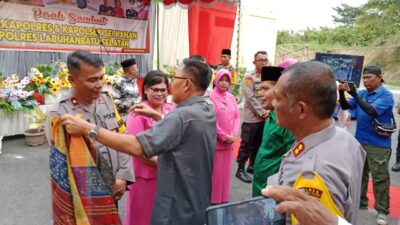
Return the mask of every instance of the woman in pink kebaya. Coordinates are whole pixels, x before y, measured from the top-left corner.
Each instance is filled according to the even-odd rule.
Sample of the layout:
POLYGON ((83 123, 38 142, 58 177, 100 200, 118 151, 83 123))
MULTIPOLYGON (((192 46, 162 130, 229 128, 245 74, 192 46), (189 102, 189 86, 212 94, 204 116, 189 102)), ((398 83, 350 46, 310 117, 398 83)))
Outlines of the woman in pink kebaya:
MULTIPOLYGON (((135 176, 136 180, 134 184, 129 187, 130 191, 126 192, 127 194, 125 209, 124 225, 149 225, 151 214, 155 199, 156 190, 157 168, 157 158, 145 159, 133 157, 133 161, 135 176)), ((169 113, 173 110, 173 105, 166 103, 166 100, 168 92, 168 80, 165 74, 161 71, 150 71, 144 79, 142 87, 142 97, 143 101, 141 104, 149 106, 163 116, 169 113)), ((137 114, 130 114, 127 121, 127 133, 133 135, 151 128, 156 122, 151 118, 137 114)))
POLYGON ((229 71, 221 68, 216 74, 214 84, 216 85, 210 94, 210 98, 213 103, 214 109, 216 113, 217 135, 217 142, 214 160, 212 183, 212 191, 211 204, 218 204, 230 201, 229 200, 230 188, 232 164, 233 145, 237 135, 240 123, 240 114, 235 97, 227 91, 230 85, 231 75, 229 71))

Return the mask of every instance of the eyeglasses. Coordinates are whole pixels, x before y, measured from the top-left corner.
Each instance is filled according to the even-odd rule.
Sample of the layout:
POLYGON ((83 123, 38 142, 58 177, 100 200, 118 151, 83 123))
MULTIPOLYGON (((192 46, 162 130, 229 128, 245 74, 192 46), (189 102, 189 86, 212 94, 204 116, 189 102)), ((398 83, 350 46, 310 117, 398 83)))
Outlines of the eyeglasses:
POLYGON ((269 60, 267 59, 258 59, 254 61, 261 62, 269 62, 269 60))
POLYGON ((150 88, 151 92, 156 93, 160 93, 164 94, 168 91, 167 90, 166 88, 154 88, 150 87, 149 90, 150 88))

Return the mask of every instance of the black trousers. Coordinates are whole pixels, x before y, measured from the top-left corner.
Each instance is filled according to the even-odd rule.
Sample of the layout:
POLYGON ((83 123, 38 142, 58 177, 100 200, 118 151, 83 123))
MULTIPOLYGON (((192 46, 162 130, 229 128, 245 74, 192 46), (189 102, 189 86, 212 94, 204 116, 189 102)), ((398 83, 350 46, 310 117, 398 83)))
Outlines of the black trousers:
POLYGON ((257 153, 262 141, 263 131, 265 123, 266 122, 251 123, 247 123, 243 122, 241 128, 241 142, 239 150, 237 160, 238 165, 239 163, 239 167, 244 167, 245 164, 248 159, 250 159, 250 165, 254 165, 255 160, 257 153))

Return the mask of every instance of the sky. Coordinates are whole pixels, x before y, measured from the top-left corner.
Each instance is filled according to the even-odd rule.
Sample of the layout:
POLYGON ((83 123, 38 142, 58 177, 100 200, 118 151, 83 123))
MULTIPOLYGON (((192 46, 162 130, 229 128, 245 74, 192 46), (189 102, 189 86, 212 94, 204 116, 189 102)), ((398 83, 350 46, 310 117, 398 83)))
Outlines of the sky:
POLYGON ((308 27, 313 28, 318 28, 322 26, 333 27, 338 26, 333 23, 332 15, 336 15, 336 12, 332 8, 340 5, 343 3, 357 7, 368 2, 368 0, 246 0, 254 4, 261 4, 265 7, 271 9, 276 17, 279 30, 291 30, 295 31, 304 30, 308 27))

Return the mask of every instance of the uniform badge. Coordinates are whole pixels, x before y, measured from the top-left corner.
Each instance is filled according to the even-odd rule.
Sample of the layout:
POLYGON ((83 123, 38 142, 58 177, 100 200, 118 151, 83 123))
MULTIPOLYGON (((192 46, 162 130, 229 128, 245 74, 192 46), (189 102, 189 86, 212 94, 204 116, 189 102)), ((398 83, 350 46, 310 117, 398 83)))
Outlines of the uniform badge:
POLYGON ((305 147, 303 143, 304 142, 299 142, 293 150, 293 153, 296 158, 304 151, 305 147))
POLYGON ((312 187, 303 187, 300 189, 302 189, 309 195, 318 199, 319 200, 321 199, 323 192, 322 190, 312 187))
POLYGON ((250 77, 246 77, 245 80, 247 86, 250 87, 251 87, 252 82, 252 78, 250 77))

